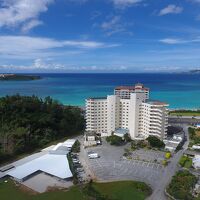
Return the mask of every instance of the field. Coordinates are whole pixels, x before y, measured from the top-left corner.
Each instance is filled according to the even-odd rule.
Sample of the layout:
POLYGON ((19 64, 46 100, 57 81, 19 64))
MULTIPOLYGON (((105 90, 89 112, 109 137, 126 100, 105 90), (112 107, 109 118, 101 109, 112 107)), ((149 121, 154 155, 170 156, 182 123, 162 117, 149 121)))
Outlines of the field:
POLYGON ((140 200, 144 199, 150 194, 150 190, 148 189, 144 183, 141 183, 129 181, 125 181, 123 182, 119 182, 103 183, 94 184, 94 188, 101 193, 110 197, 116 200, 140 200), (137 191, 140 190, 140 192, 137 191))
MULTIPOLYGON (((58 200, 87 200, 92 199, 90 195, 89 197, 87 194, 81 187, 75 186, 71 188, 67 191, 57 191, 34 195, 29 192, 20 189, 10 180, 6 183, 1 181, 0 184, 0 199, 3 200, 58 200)), ((130 181, 120 181, 122 182, 102 183, 92 183, 92 188, 94 188, 97 193, 99 193, 104 196, 109 197, 110 200, 114 199, 115 200, 144 200, 150 193, 150 188, 143 183, 136 182, 130 181)))

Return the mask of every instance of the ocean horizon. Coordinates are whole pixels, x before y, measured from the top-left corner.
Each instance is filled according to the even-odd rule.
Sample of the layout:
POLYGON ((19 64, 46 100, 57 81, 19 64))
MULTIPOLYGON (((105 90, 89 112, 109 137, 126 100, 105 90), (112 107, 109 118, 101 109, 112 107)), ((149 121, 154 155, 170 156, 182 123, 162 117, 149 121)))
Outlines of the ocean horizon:
POLYGON ((125 85, 133 85, 137 83, 143 83, 145 86, 150 88, 150 98, 154 100, 160 100, 169 103, 169 109, 200 109, 200 74, 178 73, 174 74, 158 73, 105 73, 107 74, 99 73, 72 73, 68 74, 54 73, 30 73, 40 75, 43 79, 31 81, 0 81, 0 96, 19 94, 22 95, 36 95, 42 98, 49 96, 57 100, 66 105, 85 106, 85 99, 91 97, 100 97, 113 94, 113 91, 116 86, 125 85))

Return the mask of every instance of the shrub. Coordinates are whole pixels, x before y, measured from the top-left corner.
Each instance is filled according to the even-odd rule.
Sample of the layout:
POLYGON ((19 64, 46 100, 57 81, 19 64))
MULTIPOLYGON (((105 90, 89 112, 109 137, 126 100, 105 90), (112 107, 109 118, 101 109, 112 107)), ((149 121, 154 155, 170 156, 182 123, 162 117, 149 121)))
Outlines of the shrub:
POLYGON ((118 146, 122 144, 124 142, 121 137, 114 135, 107 137, 106 140, 108 142, 112 145, 114 145, 118 146))
POLYGON ((167 166, 168 162, 167 160, 163 160, 162 162, 163 166, 167 166))
POLYGON ((166 160, 167 159, 170 159, 171 157, 171 153, 169 152, 168 151, 165 155, 166 160))
POLYGON ((160 148, 164 148, 165 144, 162 142, 164 141, 162 141, 158 138, 154 136, 149 136, 147 139, 147 140, 149 143, 151 147, 160 148))
POLYGON ((77 153, 81 152, 80 151, 80 143, 77 139, 76 141, 72 147, 72 152, 77 153))
POLYGON ((179 163, 182 167, 186 168, 190 168, 192 165, 192 159, 187 156, 182 156, 179 161, 179 163))
POLYGON ((126 133, 124 136, 124 140, 127 142, 131 142, 131 138, 130 138, 129 134, 126 133))
POLYGON ((192 174, 189 171, 185 170, 183 171, 181 171, 177 172, 175 176, 173 176, 172 180, 167 189, 167 192, 175 198, 181 200, 192 200, 193 198, 191 193, 192 189, 195 185, 197 181, 197 178, 192 174))

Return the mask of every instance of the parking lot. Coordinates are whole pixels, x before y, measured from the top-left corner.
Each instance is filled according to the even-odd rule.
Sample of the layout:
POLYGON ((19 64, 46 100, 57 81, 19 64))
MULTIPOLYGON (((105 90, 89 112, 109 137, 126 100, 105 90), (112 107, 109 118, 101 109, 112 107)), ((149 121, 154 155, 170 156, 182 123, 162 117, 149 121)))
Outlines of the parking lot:
POLYGON ((139 150, 133 151, 132 155, 132 159, 139 160, 141 160, 149 162, 154 162, 162 164, 162 162, 165 156, 165 152, 152 150, 141 149, 139 150))
POLYGON ((90 159, 86 158, 91 171, 95 174, 97 180, 100 181, 126 180, 136 180, 145 182, 151 185, 152 188, 156 187, 159 177, 161 177, 163 172, 164 172, 165 168, 161 163, 161 161, 164 157, 164 152, 148 150, 137 150, 133 152, 132 159, 127 159, 123 158, 124 148, 126 148, 129 146, 118 146, 120 147, 112 146, 103 140, 102 146, 92 147, 85 149, 86 156, 87 153, 92 151, 98 153, 100 157, 96 159, 90 159))

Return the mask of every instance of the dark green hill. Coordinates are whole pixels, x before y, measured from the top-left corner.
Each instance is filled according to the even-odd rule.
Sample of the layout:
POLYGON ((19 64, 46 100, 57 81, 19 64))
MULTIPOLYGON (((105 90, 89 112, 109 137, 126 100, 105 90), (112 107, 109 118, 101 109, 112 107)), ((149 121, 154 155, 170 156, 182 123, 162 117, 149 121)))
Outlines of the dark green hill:
POLYGON ((41 77, 36 75, 30 75, 14 74, 1 74, 0 77, 0 81, 26 81, 33 80, 37 80, 41 79, 41 77))

